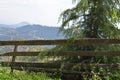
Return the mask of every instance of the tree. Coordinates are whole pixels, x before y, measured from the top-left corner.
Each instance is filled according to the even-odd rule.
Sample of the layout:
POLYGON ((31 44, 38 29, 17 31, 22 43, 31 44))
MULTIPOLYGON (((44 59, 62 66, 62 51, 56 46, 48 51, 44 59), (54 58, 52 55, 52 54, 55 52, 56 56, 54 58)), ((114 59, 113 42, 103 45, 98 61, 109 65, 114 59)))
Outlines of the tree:
MULTIPOLYGON (((75 5, 76 6, 70 9, 65 10, 60 16, 60 18, 62 22, 62 28, 61 26, 60 31, 64 32, 65 36, 68 38, 78 39, 79 38, 105 38, 110 39, 110 38, 114 39, 116 38, 120 38, 120 32, 117 25, 120 21, 120 1, 118 0, 72 0, 75 5)), ((76 50, 94 50, 96 49, 96 45, 95 47, 91 45, 92 46, 78 46, 77 45, 76 50)), ((87 58, 84 57, 86 60, 88 57, 87 58)), ((106 47, 108 47, 107 45, 106 47)), ((82 60, 82 57, 81 58, 82 60)))
MULTIPOLYGON (((61 26, 60 31, 64 32, 66 38, 78 39, 79 38, 104 38, 111 39, 120 38, 120 30, 118 28, 117 23, 119 23, 120 21, 120 0, 73 0, 73 2, 75 5, 76 6, 70 9, 65 10, 60 16, 60 20, 62 21, 62 28, 61 26)), ((67 61, 72 62, 85 62, 87 60, 88 64, 91 60, 92 58, 93 62, 97 62, 100 60, 98 59, 103 59, 101 62, 105 62, 106 59, 108 63, 109 62, 118 62, 118 61, 120 58, 110 57, 102 57, 81 57, 77 56, 79 57, 66 57, 67 61)), ((114 46, 105 45, 93 46, 94 45, 86 46, 74 46, 68 45, 67 48, 71 50, 96 50, 96 46, 99 50, 99 46, 101 46, 106 49, 106 47, 110 49, 115 49, 116 45, 114 46)))
POLYGON ((71 37, 78 38, 119 38, 120 32, 118 30, 118 26, 116 24, 120 22, 120 1, 118 0, 73 0, 74 3, 76 3, 76 6, 70 9, 65 10, 62 14, 61 13, 60 19, 62 19, 62 24, 61 31, 63 31, 65 33, 66 37, 71 38, 71 37))
MULTIPOLYGON (((120 38, 120 30, 119 30, 117 25, 116 24, 120 22, 120 0, 73 0, 73 2, 75 5, 76 6, 70 9, 65 10, 60 16, 60 20, 62 21, 62 25, 60 29, 60 31, 64 32, 65 35, 67 39, 72 38, 70 39, 71 43, 75 40, 73 39, 86 38, 104 38, 111 39, 120 38)), ((120 58, 118 57, 83 57, 79 56, 75 57, 73 56, 71 57, 65 57, 61 58, 61 61, 65 62, 80 63, 90 63, 90 62, 94 63, 98 63, 98 62, 102 63, 106 63, 111 62, 109 63, 115 62, 115 63, 120 61, 120 58)), ((73 44, 68 44, 69 45, 62 46, 58 46, 53 49, 51 49, 55 52, 59 51, 60 50, 71 50, 75 51, 79 50, 86 51, 93 51, 97 49, 98 50, 104 50, 99 47, 101 46, 105 49, 109 48, 110 49, 118 49, 120 50, 117 45, 111 45, 113 46, 105 45, 91 45, 87 46, 81 45, 74 46, 73 44)), ((65 78, 66 76, 64 76, 63 80, 76 80, 78 79, 74 76, 67 76, 69 78, 65 78)), ((104 79, 106 78, 107 70, 104 79)), ((67 68, 64 68, 62 65, 63 69, 65 69, 67 68)), ((112 79, 114 80, 115 78, 113 77, 112 79)), ((120 73, 118 70, 118 74, 119 74, 120 73)), ((56 55, 54 54, 54 56, 58 56, 56 55)), ((93 79, 91 80, 95 80, 97 79, 93 79)), ((117 77, 118 79, 119 75, 117 77)), ((46 54, 49 55, 51 54, 46 54)), ((104 73, 106 72, 101 72, 104 73)), ((97 77, 99 77, 98 75, 97 77)), ((80 80, 79 78, 78 80, 80 80)), ((102 80, 101 78, 100 80, 102 80)), ((79 68, 79 65, 78 66, 79 68)))

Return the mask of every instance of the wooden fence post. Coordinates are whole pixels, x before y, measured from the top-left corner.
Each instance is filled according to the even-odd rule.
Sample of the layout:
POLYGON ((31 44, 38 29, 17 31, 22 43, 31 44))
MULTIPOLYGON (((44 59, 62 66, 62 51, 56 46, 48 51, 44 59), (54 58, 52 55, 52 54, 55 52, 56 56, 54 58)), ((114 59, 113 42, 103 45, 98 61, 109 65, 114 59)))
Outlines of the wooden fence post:
MULTIPOLYGON (((14 50, 14 52, 17 52, 18 45, 15 45, 14 50)), ((16 56, 12 56, 12 62, 15 62, 16 56)), ((13 67, 11 65, 11 72, 13 72, 13 67)))

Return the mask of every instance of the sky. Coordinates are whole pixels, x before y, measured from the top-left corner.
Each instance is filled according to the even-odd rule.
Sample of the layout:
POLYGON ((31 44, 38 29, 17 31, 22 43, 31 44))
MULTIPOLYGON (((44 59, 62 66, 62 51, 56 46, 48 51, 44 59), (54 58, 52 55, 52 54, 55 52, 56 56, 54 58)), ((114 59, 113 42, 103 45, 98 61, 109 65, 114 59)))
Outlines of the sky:
POLYGON ((27 22, 28 22, 32 24, 38 24, 52 26, 60 26, 60 23, 58 23, 58 20, 60 13, 66 9, 73 7, 72 0, 0 0, 0 24, 14 24, 26 21, 27 22))
MULTIPOLYGON (((58 23, 58 19, 62 11, 63 11, 74 6, 72 3, 72 0, 0 0, 0 24, 16 24, 22 22, 27 22, 31 24, 37 24, 49 26, 60 26, 61 24, 62 23, 58 23)), ((120 24, 117 25, 120 26, 120 24)))

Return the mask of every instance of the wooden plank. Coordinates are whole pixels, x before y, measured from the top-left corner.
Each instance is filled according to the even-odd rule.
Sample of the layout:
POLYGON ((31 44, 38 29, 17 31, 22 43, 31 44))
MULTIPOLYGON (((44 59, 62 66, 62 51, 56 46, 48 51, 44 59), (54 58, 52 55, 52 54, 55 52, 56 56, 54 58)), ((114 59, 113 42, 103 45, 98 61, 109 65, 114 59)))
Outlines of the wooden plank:
MULTIPOLYGON (((14 50, 14 52, 17 52, 18 45, 15 45, 14 50)), ((15 62, 16 56, 12 56, 12 62, 15 62)), ((11 72, 13 72, 13 67, 11 65, 11 72)))
POLYGON ((114 70, 118 68, 120 66, 117 64, 101 64, 103 63, 97 64, 95 63, 91 64, 85 63, 87 64, 83 63, 38 63, 24 62, 1 62, 1 65, 4 67, 12 67, 10 66, 15 67, 19 67, 24 68, 28 67, 41 68, 57 68, 58 69, 62 67, 69 69, 72 69, 75 65, 79 66, 83 71, 84 68, 89 70, 94 67, 99 68, 101 67, 105 69, 113 69, 114 70))
POLYGON ((45 68, 60 68, 61 64, 62 63, 41 63, 35 62, 37 63, 29 62, 1 62, 1 65, 5 67, 12 67, 10 66, 17 67, 33 67, 40 68, 38 67, 45 68))
MULTIPOLYGON (((57 51, 53 52, 55 51, 52 51, 48 52, 48 55, 55 54, 53 55, 62 56, 120 56, 120 51, 97 51, 99 52, 93 51, 61 51, 55 52, 57 51)), ((12 52, 1 54, 0 55, 1 56, 37 56, 42 52, 37 51, 39 52, 33 52, 35 51, 31 52, 12 52)))
POLYGON ((61 56, 120 56, 120 51, 97 51, 99 52, 93 51, 60 51, 56 53, 56 55, 61 56))
POLYGON ((9 53, 0 54, 0 56, 38 56, 40 52, 7 52, 9 53))
MULTIPOLYGON (((64 45, 70 42, 70 40, 68 39, 60 39, 56 40, 28 40, 14 41, 0 41, 0 46, 7 45, 64 45)), ((73 41, 73 44, 78 44, 76 45, 80 44, 78 45, 84 45, 99 44, 120 44, 120 39, 99 39, 93 38, 91 39, 78 39, 73 41)))
MULTIPOLYGON (((27 67, 23 67, 25 68, 19 67, 13 67, 14 69, 19 70, 26 71, 39 72, 43 72, 52 73, 56 73, 69 74, 77 75, 82 74, 91 74, 92 75, 91 71, 86 71, 88 70, 84 71, 79 71, 71 70, 67 70, 53 69, 45 68, 41 68, 27 67)), ((112 71, 114 70, 113 68, 112 71)), ((99 75, 100 75, 100 74, 99 73, 99 75)))
MULTIPOLYGON (((18 45, 15 45, 14 50, 14 52, 17 52, 18 45)), ((16 56, 12 56, 12 62, 16 62, 15 61, 16 56)))
POLYGON ((18 70, 27 71, 40 72, 54 73, 68 74, 76 75, 85 74, 93 74, 90 72, 86 72, 88 71, 84 72, 78 71, 66 70, 52 69, 44 68, 40 68, 26 67, 27 68, 14 67, 14 69, 18 70))

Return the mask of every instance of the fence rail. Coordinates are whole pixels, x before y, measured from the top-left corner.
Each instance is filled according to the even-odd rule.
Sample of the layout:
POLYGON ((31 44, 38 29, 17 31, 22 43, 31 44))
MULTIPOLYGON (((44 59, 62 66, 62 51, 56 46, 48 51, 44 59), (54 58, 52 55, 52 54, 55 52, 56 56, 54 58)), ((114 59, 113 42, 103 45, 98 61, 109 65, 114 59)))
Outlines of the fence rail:
MULTIPOLYGON (((120 51, 96 51, 98 52, 94 51, 54 51, 56 52, 52 51, 53 52, 50 51, 46 53, 48 53, 48 55, 53 54, 54 54, 55 57, 55 55, 60 56, 120 56, 120 51)), ((0 54, 0 56, 37 56, 43 52, 37 51, 38 52, 32 51, 34 52, 10 52, 2 54, 0 54)))
POLYGON ((0 56, 38 56, 40 52, 39 51, 37 52, 33 51, 35 52, 11 52, 0 54, 0 56))
POLYGON ((74 40, 66 39, 50 40, 28 40, 14 41, 0 41, 0 46, 7 45, 63 45, 68 43, 71 42, 74 44, 84 45, 99 44, 120 44, 120 39, 100 39, 92 38, 94 39, 89 39, 85 38, 87 39, 78 39, 74 40))
POLYGON ((100 67, 108 69, 109 68, 113 69, 117 69, 119 66, 119 64, 101 64, 103 63, 99 64, 91 63, 90 64, 86 63, 88 64, 82 63, 47 63, 33 62, 1 62, 1 63, 3 66, 12 67, 10 66, 15 67, 21 67, 21 68, 25 67, 29 67, 42 68, 55 68, 60 69, 62 67, 72 69, 75 65, 79 65, 81 68, 86 68, 86 66, 88 70, 89 69, 95 67, 100 67))
MULTIPOLYGON (((86 45, 103 44, 116 44, 120 45, 120 39, 98 39, 94 38, 92 39, 79 39, 75 40, 67 39, 51 40, 31 40, 15 41, 0 41, 0 46, 3 46, 14 45, 15 47, 13 51, 14 52, 11 52, 0 54, 0 56, 12 56, 12 61, 10 62, 1 62, 1 65, 5 67, 11 67, 11 71, 13 71, 13 69, 23 70, 24 69, 32 71, 55 72, 55 71, 60 72, 67 74, 67 73, 74 74, 80 74, 84 72, 76 71, 61 71, 57 68, 62 68, 60 67, 64 64, 60 63, 39 63, 23 62, 15 62, 16 56, 37 56, 43 52, 38 51, 34 52, 36 51, 27 52, 23 51, 19 52, 17 50, 18 47, 22 45, 22 46, 27 45, 27 46, 34 45, 66 45, 70 43, 74 45, 86 45), (50 69, 51 68, 53 69, 50 69)), ((54 54, 58 56, 120 56, 120 51, 112 51, 108 50, 110 51, 57 51, 56 54, 54 51, 49 51, 48 54, 54 54)), ((100 67, 107 69, 108 68, 112 70, 116 69, 120 66, 116 64, 80 64, 79 66, 83 67, 87 67, 89 69, 91 66, 100 67)), ((71 63, 64 63, 65 67, 71 68, 75 65, 77 64, 71 63)), ((91 72, 87 72, 85 73, 89 73, 91 72)))

